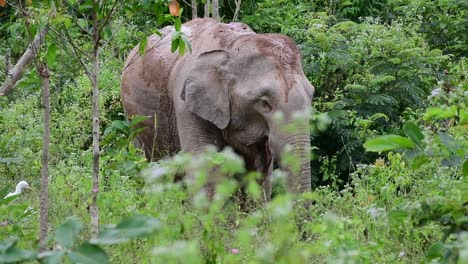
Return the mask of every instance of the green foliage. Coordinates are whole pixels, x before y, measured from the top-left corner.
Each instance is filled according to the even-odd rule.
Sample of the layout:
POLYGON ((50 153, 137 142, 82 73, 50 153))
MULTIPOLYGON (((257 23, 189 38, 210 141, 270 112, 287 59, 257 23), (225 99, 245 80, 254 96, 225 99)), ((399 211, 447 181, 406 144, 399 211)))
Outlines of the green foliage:
MULTIPOLYGON (((320 133, 313 133, 312 142, 317 148, 316 155, 336 159, 335 171, 343 181, 347 181, 349 173, 356 168, 356 164, 364 162, 372 162, 377 156, 365 152, 362 145, 367 139, 377 134, 394 133, 402 127, 409 109, 417 109, 427 106, 427 97, 438 81, 444 81, 451 78, 455 79, 456 75, 447 75, 449 56, 445 56, 441 50, 434 49, 426 39, 426 35, 417 30, 418 26, 411 24, 411 28, 397 17, 391 18, 391 23, 385 24, 378 18, 363 18, 354 22, 346 19, 355 19, 349 13, 354 7, 362 10, 355 13, 365 17, 376 12, 382 15, 388 11, 396 16, 393 4, 383 7, 384 1, 260 1, 256 14, 244 15, 242 19, 261 32, 281 32, 294 38, 302 52, 304 71, 316 89, 314 105, 319 112, 327 113, 331 120, 328 130, 320 133)), ((314 171, 314 178, 323 179, 324 175, 319 171, 314 171)), ((314 162, 315 167, 325 166, 320 160, 314 162)), ((316 185, 322 181, 317 179, 316 185)))
MULTIPOLYGON (((50 170, 50 235, 46 245, 51 251, 37 254, 40 161, 42 144, 42 112, 40 100, 40 81, 33 68, 27 71, 10 96, 0 98, 0 185, 0 263, 12 263, 36 260, 46 263, 300 263, 464 263, 468 261, 467 196, 467 71, 465 21, 466 10, 464 1, 351 0, 329 1, 294 0, 242 1, 241 20, 260 32, 284 33, 294 38, 303 54, 303 68, 316 90, 311 120, 314 191, 297 196, 286 193, 286 175, 278 169, 273 172, 273 198, 266 203, 259 180, 259 173, 245 171, 243 160, 232 150, 216 151, 212 149, 195 157, 184 153, 153 163, 147 163, 142 151, 132 144, 146 117, 138 116, 127 122, 120 104, 119 83, 123 61, 130 50, 140 42, 140 54, 147 48, 147 37, 164 25, 174 24, 173 50, 183 55, 190 47, 180 27, 190 9, 185 3, 179 17, 167 16, 167 1, 122 1, 101 33, 104 46, 100 54, 101 161, 101 186, 98 198, 102 228, 97 238, 90 239, 89 217, 92 154, 91 147, 91 83, 64 38, 65 28, 84 53, 92 50, 89 34, 92 28, 89 13, 92 7, 87 1, 65 1, 67 8, 57 3, 57 16, 49 21, 56 31, 50 31, 40 58, 48 63, 51 71, 52 135, 50 170), (37 190, 1 200, 18 181, 26 179, 37 190), (213 197, 204 186, 213 174, 217 180, 213 197), (177 181, 187 170, 197 177, 177 181)), ((51 6, 49 1, 33 1, 28 7, 30 31, 24 26, 26 19, 11 6, 1 10, 0 35, 0 64, 4 66, 6 50, 10 49, 14 62, 21 55, 30 39, 48 16, 51 6)), ((233 15, 232 1, 219 1, 224 22, 233 15)), ((112 7, 113 1, 99 1, 103 17, 112 7)), ((285 159, 294 164, 295 158, 290 156, 285 159)), ((7 75, 1 70, 0 81, 7 75)))

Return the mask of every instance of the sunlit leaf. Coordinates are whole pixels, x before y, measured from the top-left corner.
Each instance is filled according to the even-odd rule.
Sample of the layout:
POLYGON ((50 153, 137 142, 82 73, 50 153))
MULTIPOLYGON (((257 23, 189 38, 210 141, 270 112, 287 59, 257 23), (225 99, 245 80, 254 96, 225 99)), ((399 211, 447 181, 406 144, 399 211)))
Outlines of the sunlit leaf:
POLYGON ((401 148, 414 148, 415 144, 408 138, 396 135, 385 135, 370 140, 365 143, 364 146, 365 150, 371 152, 380 152, 393 150, 401 148))
POLYGON ((145 53, 146 48, 148 41, 147 37, 145 37, 141 39, 139 46, 139 54, 142 55, 145 53))
POLYGON ((54 43, 50 44, 47 50, 47 64, 50 65, 54 64, 56 60, 57 47, 54 43))

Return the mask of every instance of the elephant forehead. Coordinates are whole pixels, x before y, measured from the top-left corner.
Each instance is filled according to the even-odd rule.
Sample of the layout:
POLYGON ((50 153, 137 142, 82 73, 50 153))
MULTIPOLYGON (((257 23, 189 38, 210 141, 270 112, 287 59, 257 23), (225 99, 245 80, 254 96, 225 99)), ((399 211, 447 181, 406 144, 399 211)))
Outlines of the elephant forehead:
POLYGON ((277 34, 268 34, 256 39, 256 47, 261 55, 271 58, 273 62, 273 66, 276 70, 280 78, 284 83, 284 94, 287 101, 289 92, 295 85, 295 75, 302 71, 300 53, 292 40, 285 36, 277 34))

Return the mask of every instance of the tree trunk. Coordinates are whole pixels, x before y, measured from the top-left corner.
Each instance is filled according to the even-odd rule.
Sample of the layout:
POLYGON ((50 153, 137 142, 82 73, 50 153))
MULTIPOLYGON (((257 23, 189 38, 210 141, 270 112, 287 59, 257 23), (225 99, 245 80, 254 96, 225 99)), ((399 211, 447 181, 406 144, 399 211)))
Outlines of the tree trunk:
POLYGON ((212 0, 212 15, 213 19, 217 20, 215 21, 220 21, 219 12, 219 4, 218 0, 212 0))
POLYGON ((234 14, 233 19, 234 23, 235 22, 237 21, 240 10, 241 4, 242 4, 242 0, 235 0, 235 5, 236 5, 234 14))
POLYGON ((43 94, 42 97, 44 112, 44 127, 43 138, 42 161, 41 179, 40 202, 40 232, 39 236, 40 246, 40 252, 46 250, 46 241, 48 230, 48 171, 49 155, 50 133, 50 106, 49 73, 47 65, 43 63, 39 63, 37 66, 38 73, 42 80, 42 90, 43 94))
POLYGON ((210 17, 210 10, 211 0, 206 0, 206 2, 204 8, 204 17, 206 18, 210 17))
POLYGON ((0 96, 9 94, 14 86, 17 82, 22 76, 24 69, 28 67, 31 63, 37 54, 37 52, 44 42, 45 36, 48 30, 47 26, 37 33, 33 40, 30 44, 25 52, 14 67, 8 74, 6 79, 3 84, 0 88, 0 96))
POLYGON ((97 11, 94 7, 93 10, 93 42, 94 46, 93 51, 93 70, 91 78, 93 87, 92 104, 93 111, 92 115, 93 125, 93 161, 92 194, 92 203, 90 208, 91 218, 91 230, 93 238, 97 236, 99 229, 99 209, 97 205, 97 198, 99 190, 99 138, 100 134, 99 113, 99 88, 98 84, 99 62, 99 43, 100 39, 99 28, 99 21, 97 11))
POLYGON ((192 19, 196 19, 198 17, 197 10, 197 0, 191 0, 191 5, 192 15, 192 19))

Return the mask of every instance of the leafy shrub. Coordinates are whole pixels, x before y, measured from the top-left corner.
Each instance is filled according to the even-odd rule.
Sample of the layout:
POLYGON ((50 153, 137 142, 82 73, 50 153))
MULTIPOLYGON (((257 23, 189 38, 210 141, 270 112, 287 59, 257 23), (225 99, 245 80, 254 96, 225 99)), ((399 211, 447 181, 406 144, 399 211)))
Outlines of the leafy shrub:
MULTIPOLYGON (((401 118, 408 109, 424 108, 425 100, 436 83, 449 58, 439 50, 431 50, 422 35, 407 29, 404 24, 396 22, 390 25, 381 24, 378 19, 368 19, 359 24, 351 21, 340 22, 333 16, 318 12, 309 12, 315 9, 314 4, 303 2, 299 5, 277 1, 266 1, 259 4, 260 12, 254 15, 242 17, 245 21, 249 22, 259 31, 278 31, 294 38, 302 50, 304 71, 316 89, 314 106, 319 112, 327 113, 331 120, 328 131, 313 135, 313 144, 318 146, 318 156, 334 160, 335 173, 340 175, 341 181, 347 181, 349 173, 355 169, 355 164, 363 162, 373 162, 375 155, 365 153, 361 146, 367 138, 376 133, 391 132, 401 126, 401 118), (294 12, 280 12, 276 15, 268 13, 273 10, 278 10, 281 4, 289 5, 294 12), (287 23, 288 27, 276 27, 275 25, 287 23)), ((313 178, 324 179, 324 175, 316 170, 313 178)), ((320 160, 313 163, 313 167, 320 167, 324 165, 320 160)))

